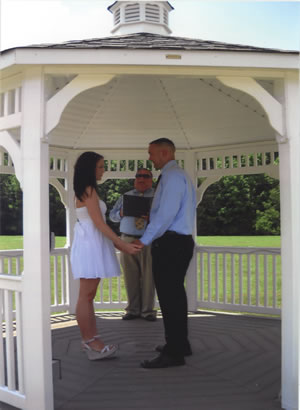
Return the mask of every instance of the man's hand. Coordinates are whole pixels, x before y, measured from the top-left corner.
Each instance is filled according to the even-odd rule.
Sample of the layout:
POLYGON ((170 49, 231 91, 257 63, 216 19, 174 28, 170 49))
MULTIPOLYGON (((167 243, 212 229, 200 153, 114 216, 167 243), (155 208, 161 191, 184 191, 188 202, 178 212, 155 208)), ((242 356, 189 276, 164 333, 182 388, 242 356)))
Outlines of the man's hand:
POLYGON ((121 208, 119 214, 120 212, 120 217, 123 217, 123 208, 121 208))
POLYGON ((140 250, 141 249, 145 246, 139 239, 137 239, 132 242, 131 243, 136 245, 139 246, 140 250))

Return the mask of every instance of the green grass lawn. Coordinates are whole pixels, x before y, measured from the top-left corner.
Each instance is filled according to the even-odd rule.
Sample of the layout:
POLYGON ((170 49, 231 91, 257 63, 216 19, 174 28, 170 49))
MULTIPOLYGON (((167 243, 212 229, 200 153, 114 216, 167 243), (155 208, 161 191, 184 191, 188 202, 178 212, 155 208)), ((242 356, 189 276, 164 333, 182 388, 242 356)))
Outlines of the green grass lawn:
MULTIPOLYGON (((209 246, 238 246, 243 247, 247 246, 252 247, 280 247, 280 236, 198 236, 197 241, 198 245, 209 246)), ((0 250, 13 249, 23 249, 23 240, 22 236, 0 236, 0 250)), ((66 241, 65 237, 56 237, 56 247, 62 247, 65 245, 66 241)))
POLYGON ((210 246, 246 247, 280 247, 280 236, 197 236, 197 245, 210 246))

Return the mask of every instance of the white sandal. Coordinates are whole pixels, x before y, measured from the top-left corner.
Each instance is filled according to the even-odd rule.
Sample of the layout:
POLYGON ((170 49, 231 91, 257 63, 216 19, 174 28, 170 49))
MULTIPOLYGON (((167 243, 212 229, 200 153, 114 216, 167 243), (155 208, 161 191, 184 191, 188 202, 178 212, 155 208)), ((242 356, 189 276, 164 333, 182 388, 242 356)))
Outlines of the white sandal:
POLYGON ((101 351, 95 350, 89 346, 90 343, 94 341, 100 336, 96 336, 86 341, 82 341, 82 347, 86 352, 89 360, 99 360, 110 357, 111 356, 117 351, 118 347, 115 345, 106 345, 101 351))

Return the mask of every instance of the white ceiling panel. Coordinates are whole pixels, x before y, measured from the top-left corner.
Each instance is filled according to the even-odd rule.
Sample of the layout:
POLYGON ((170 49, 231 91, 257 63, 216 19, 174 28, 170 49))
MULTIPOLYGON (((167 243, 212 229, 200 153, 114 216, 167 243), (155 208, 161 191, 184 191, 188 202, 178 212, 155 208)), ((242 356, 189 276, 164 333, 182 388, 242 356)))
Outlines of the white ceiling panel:
MULTIPOLYGON (((50 134, 51 145, 75 148, 146 148, 149 142, 155 138, 166 137, 173 139, 176 143, 178 148, 196 147, 251 142, 274 139, 275 135, 261 106, 250 96, 237 90, 226 87, 214 78, 201 78, 165 76, 138 76, 120 76, 104 86, 94 88, 81 93, 70 102, 63 113, 60 123, 50 134)), ((271 89, 271 84, 265 83, 265 87, 271 89)))

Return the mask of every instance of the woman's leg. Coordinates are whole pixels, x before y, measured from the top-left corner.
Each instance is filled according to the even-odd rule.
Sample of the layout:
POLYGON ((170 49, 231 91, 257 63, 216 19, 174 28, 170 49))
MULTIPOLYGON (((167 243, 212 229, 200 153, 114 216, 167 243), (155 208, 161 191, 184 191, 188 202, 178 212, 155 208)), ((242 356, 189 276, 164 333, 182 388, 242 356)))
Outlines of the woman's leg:
MULTIPOLYGON (((80 286, 79 295, 76 308, 76 316, 77 320, 80 330, 83 341, 91 340, 97 333, 96 321, 93 302, 96 294, 97 289, 100 279, 86 279, 80 278, 80 286)), ((97 339, 89 344, 93 349, 100 350, 105 346, 101 339, 97 339)))

